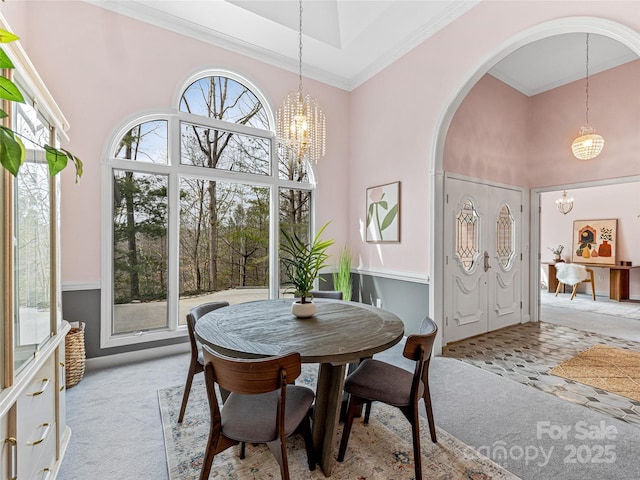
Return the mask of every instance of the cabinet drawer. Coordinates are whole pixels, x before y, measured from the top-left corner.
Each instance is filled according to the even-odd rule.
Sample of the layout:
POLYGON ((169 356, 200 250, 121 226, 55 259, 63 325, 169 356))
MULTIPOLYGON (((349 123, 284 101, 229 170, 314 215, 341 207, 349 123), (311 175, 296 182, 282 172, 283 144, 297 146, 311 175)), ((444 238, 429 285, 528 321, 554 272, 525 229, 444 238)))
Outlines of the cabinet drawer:
POLYGON ((36 374, 16 402, 17 424, 17 434, 18 444, 23 443, 24 436, 30 436, 33 431, 40 425, 45 424, 52 424, 56 421, 55 414, 55 389, 56 385, 55 376, 55 363, 52 356, 36 374))
POLYGON ((18 478, 38 480, 49 478, 52 474, 56 460, 56 424, 50 424, 52 425, 42 426, 33 432, 33 437, 28 440, 26 444, 19 445, 18 454, 18 478), (41 439, 40 443, 33 443, 41 439))

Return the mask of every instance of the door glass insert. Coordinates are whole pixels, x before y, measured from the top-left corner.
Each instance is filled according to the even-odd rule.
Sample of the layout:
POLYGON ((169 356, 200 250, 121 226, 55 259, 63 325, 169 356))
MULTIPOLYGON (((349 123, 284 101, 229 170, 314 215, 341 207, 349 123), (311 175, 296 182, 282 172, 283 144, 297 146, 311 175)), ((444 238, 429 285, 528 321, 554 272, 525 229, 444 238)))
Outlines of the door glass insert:
POLYGON ((467 199, 456 215, 456 254, 462 266, 467 272, 471 271, 477 257, 479 248, 479 236, 480 218, 471 199, 467 199))
POLYGON ((498 215, 496 222, 496 253, 500 264, 503 269, 508 270, 514 251, 514 223, 515 221, 508 205, 503 205, 498 215))

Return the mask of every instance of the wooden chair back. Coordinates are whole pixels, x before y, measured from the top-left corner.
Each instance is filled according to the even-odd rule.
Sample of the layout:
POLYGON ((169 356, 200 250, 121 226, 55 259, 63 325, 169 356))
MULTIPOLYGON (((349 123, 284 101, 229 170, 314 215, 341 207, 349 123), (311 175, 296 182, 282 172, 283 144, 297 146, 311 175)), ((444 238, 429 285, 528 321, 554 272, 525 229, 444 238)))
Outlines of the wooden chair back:
POLYGON ((195 326, 197 322, 201 317, 210 312, 217 309, 229 306, 229 302, 225 301, 218 301, 214 302, 210 302, 204 303, 192 308, 188 313, 186 319, 188 332, 191 348, 192 357, 194 356, 197 358, 199 352, 200 346, 195 336, 195 326))
POLYGON ((421 325, 419 334, 412 334, 407 338, 403 352, 405 357, 416 362, 412 384, 411 392, 412 402, 417 403, 419 400, 419 392, 420 380, 428 386, 428 370, 432 351, 438 329, 436 324, 429 317, 425 317, 421 325))
POLYGON ((214 381, 222 388, 234 393, 250 395, 270 392, 280 389, 288 383, 292 383, 301 373, 301 358, 299 353, 295 352, 281 356, 256 359, 243 359, 227 357, 212 350, 205 345, 203 349, 206 367, 210 366, 214 381))

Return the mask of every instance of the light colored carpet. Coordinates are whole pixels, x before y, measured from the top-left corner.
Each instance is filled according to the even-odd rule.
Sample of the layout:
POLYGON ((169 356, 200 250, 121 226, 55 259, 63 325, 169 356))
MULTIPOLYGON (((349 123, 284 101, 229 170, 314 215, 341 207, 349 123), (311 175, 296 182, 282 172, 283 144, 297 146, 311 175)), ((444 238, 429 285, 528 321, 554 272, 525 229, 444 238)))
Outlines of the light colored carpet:
POLYGON ((550 371, 551 374, 592 386, 623 396, 640 401, 640 352, 633 351, 604 345, 595 345, 559 365, 550 371))
POLYGON ((620 302, 612 301, 607 298, 598 297, 595 302, 590 295, 578 295, 572 300, 570 300, 571 293, 561 293, 556 297, 554 293, 542 292, 542 296, 541 300, 544 305, 550 306, 590 312, 607 315, 617 316, 632 319, 640 320, 640 303, 636 302, 620 302))
MULTIPOLYGON (((369 425, 364 425, 361 420, 354 422, 345 459, 341 464, 335 461, 331 478, 337 480, 349 480, 357 478, 407 480, 414 478, 413 451, 409 424, 398 409, 375 403, 369 425)), ((182 397, 183 386, 158 390, 170 480, 198 479, 208 435, 209 423, 208 406, 203 382, 196 382, 193 386, 183 424, 177 425, 177 418, 182 397)), ((514 479, 518 478, 490 460, 484 457, 445 431, 438 429, 438 444, 431 443, 426 419, 421 429, 423 464, 424 476, 433 479, 514 479)), ((279 478, 279 468, 271 453, 264 445, 248 445, 245 460, 238 459, 238 447, 233 447, 215 456, 210 478, 223 478, 227 480, 257 480, 279 478)), ((303 440, 298 434, 287 440, 291 479, 319 480, 326 478, 318 466, 314 472, 308 470, 303 440)), ((342 426, 339 427, 335 448, 337 452, 342 426)))

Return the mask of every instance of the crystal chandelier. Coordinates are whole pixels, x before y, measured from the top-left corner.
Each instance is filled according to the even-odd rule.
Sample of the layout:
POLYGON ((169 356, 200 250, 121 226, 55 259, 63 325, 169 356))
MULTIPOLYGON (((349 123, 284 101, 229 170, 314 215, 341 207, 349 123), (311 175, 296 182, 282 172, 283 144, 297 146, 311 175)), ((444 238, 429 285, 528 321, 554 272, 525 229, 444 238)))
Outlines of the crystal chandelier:
POLYGON ((589 32, 586 35, 586 125, 581 127, 579 132, 580 136, 573 141, 572 146, 572 150, 575 157, 581 160, 586 160, 596 158, 601 152, 604 145, 604 140, 602 136, 598 135, 592 125, 589 124, 589 32))
POLYGON ((557 207, 560 212, 566 215, 572 210, 574 201, 573 198, 568 198, 565 190, 560 198, 556 200, 557 207))
POLYGON ((292 164, 294 161, 301 162, 305 159, 317 163, 318 159, 325 156, 326 131, 324 114, 316 99, 302 92, 302 0, 299 0, 299 80, 298 91, 289 93, 278 109, 277 114, 277 141, 280 158, 288 159, 292 164))

